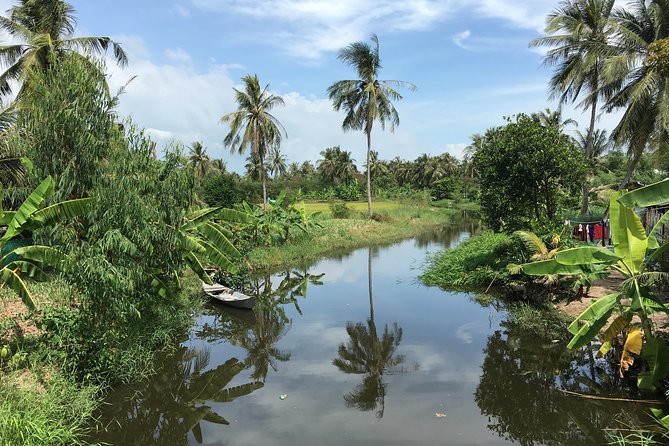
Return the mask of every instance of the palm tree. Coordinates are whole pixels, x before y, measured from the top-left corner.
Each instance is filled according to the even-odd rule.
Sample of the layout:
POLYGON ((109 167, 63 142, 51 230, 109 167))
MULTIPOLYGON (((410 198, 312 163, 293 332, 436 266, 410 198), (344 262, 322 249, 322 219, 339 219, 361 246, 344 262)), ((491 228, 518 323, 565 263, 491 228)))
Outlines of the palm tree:
POLYGON ((567 126, 572 125, 578 127, 578 123, 574 120, 570 118, 563 119, 561 106, 556 110, 554 111, 549 108, 546 109, 537 113, 531 114, 545 127, 554 128, 562 132, 567 126))
POLYGON ((649 147, 658 154, 669 153, 669 98, 666 93, 669 88, 669 21, 667 14, 669 10, 669 0, 655 0, 648 2, 641 0, 634 0, 627 9, 617 9, 614 13, 615 19, 620 23, 619 56, 609 60, 606 67, 611 76, 608 80, 613 87, 620 87, 604 106, 607 111, 625 109, 620 122, 612 132, 612 137, 620 144, 626 143, 631 157, 627 173, 620 188, 625 188, 642 154, 649 147))
POLYGON ((287 170, 287 159, 285 155, 281 154, 279 147, 275 147, 272 151, 270 155, 270 159, 268 160, 269 168, 273 175, 275 179, 279 176, 284 175, 287 170))
POLYGON ((215 160, 211 160, 210 165, 213 169, 215 169, 220 173, 225 173, 227 170, 227 163, 225 160, 221 159, 213 159, 215 160))
POLYGON ((261 164, 259 159, 256 155, 252 154, 246 158, 245 171, 246 169, 246 176, 253 180, 260 180, 265 172, 265 170, 261 164))
POLYGON ((76 23, 74 7, 62 0, 19 0, 19 3, 8 11, 9 17, 0 17, 0 28, 20 43, 0 46, 0 61, 8 67, 0 77, 0 94, 9 96, 12 92, 10 82, 15 81, 25 81, 27 75, 33 70, 47 71, 55 59, 66 53, 85 53, 102 54, 111 46, 116 62, 122 66, 127 65, 127 56, 119 44, 106 37, 73 37, 76 23))
MULTIPOLYGON (((588 168, 588 174, 594 177, 603 166, 603 158, 604 154, 615 147, 615 143, 608 137, 606 130, 600 130, 596 130, 592 139, 592 144, 589 156, 586 160, 586 164, 588 168)), ((587 135, 577 130, 576 143, 577 148, 585 154, 585 151, 587 143, 587 135)))
MULTIPOLYGON (((342 126, 344 131, 355 130, 361 130, 367 135, 367 165, 370 165, 371 151, 371 135, 374 121, 378 120, 383 130, 387 121, 390 125, 390 130, 394 131, 395 126, 399 125, 399 115, 391 101, 403 98, 393 87, 405 87, 411 90, 415 89, 414 85, 408 82, 393 80, 379 80, 378 76, 381 65, 379 50, 379 42, 376 34, 371 34, 372 46, 364 42, 355 42, 340 50, 338 56, 339 60, 353 67, 357 72, 359 79, 337 81, 328 88, 328 94, 336 111, 343 109, 346 113, 342 126)), ((371 178, 371 173, 368 168, 367 180, 368 217, 372 215, 371 178)))
MULTIPOLYGON (((249 147, 252 154, 258 158, 259 164, 263 166, 268 150, 279 146, 283 136, 288 136, 282 125, 270 112, 274 107, 285 104, 281 97, 269 93, 269 83, 262 89, 257 75, 247 75, 242 78, 245 85, 245 91, 234 89, 238 107, 238 111, 222 116, 220 123, 230 123, 230 130, 224 140, 225 146, 230 148, 232 153, 237 152, 242 155, 249 147)), ((263 208, 266 209, 267 199, 265 171, 260 168, 260 173, 263 191, 263 208)))
POLYGON ((211 166, 209 157, 206 153, 206 149, 200 141, 194 141, 189 149, 188 164, 197 178, 201 179, 205 177, 209 171, 211 166))
MULTIPOLYGON (((529 45, 551 47, 544 59, 544 64, 557 66, 549 85, 552 98, 560 98, 560 104, 567 102, 575 102, 584 92, 585 98, 578 104, 585 109, 590 108, 590 120, 584 158, 589 159, 594 134, 599 98, 607 95, 608 89, 602 89, 603 64, 608 57, 615 54, 609 42, 618 27, 612 19, 614 0, 563 0, 558 8, 548 16, 547 36, 536 39, 529 45)), ((586 180, 582 189, 582 213, 587 214, 589 207, 588 194, 589 188, 586 180)))
POLYGON ((352 157, 352 152, 343 150, 338 153, 336 160, 337 165, 336 174, 339 182, 343 182, 347 185, 354 179, 356 174, 358 173, 358 169, 355 165, 355 161, 352 157))

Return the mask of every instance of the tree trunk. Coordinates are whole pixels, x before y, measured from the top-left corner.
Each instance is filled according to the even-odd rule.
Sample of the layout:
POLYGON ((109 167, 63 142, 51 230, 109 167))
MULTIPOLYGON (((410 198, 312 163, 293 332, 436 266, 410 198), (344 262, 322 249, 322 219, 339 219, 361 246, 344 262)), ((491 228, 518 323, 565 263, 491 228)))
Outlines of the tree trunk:
POLYGON ((367 137, 367 189, 368 211, 368 217, 371 217, 372 213, 372 206, 371 183, 371 171, 370 167, 371 149, 371 127, 366 131, 367 137))
POLYGON ((263 157, 259 154, 260 168, 260 172, 262 185, 263 195, 263 210, 267 210, 267 199, 266 186, 266 182, 263 157))
POLYGON ((582 189, 582 206, 581 215, 587 215, 589 211, 589 184, 588 177, 590 173, 589 171, 591 164, 591 160, 596 120, 597 102, 597 98, 595 95, 594 101, 591 107, 591 112, 590 123, 586 140, 585 150, 585 154, 584 154, 588 171, 582 189))
POLYGON ((628 169, 626 174, 618 189, 621 190, 625 189, 630 181, 637 164, 640 158, 642 153, 635 153, 630 160, 628 165, 628 169))

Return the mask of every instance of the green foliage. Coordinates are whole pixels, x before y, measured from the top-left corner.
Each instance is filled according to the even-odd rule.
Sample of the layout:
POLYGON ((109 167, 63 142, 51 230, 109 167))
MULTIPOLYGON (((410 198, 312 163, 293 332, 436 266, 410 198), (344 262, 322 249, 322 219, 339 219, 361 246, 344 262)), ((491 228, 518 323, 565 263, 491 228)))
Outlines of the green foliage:
POLYGON ((474 155, 474 166, 480 175, 481 187, 481 206, 484 219, 491 229, 509 231, 532 228, 554 221, 558 216, 558 212, 569 203, 569 198, 576 195, 584 175, 584 166, 583 161, 574 148, 571 138, 561 133, 560 129, 544 127, 539 121, 521 113, 512 121, 509 117, 507 125, 490 129, 486 133, 479 148, 474 155))
MULTIPOLYGON (((578 348, 584 346, 596 337, 615 312, 629 321, 633 315, 640 319, 646 341, 640 356, 648 364, 649 370, 638 375, 637 382, 638 387, 645 390, 654 390, 657 383, 669 375, 669 353, 664 342, 656 336, 650 316, 657 312, 669 313, 668 309, 660 299, 654 295, 650 288, 653 283, 666 278, 666 273, 653 271, 652 265, 655 258, 669 248, 669 242, 661 245, 656 235, 662 221, 647 234, 638 217, 631 206, 647 206, 664 203, 669 195, 669 181, 664 181, 627 193, 614 193, 610 202, 610 222, 614 253, 588 245, 558 252, 552 260, 527 264, 519 266, 526 274, 533 275, 563 274, 570 277, 594 271, 618 270, 625 278, 620 292, 612 294, 596 301, 568 327, 573 336, 568 348, 578 348)), ((607 331, 605 344, 625 329, 626 324, 612 324, 618 332, 607 331)))
POLYGON ((362 191, 361 191, 357 179, 349 183, 341 185, 337 189, 337 197, 342 200, 349 201, 356 201, 360 199, 362 195, 362 191))
POLYGON ((447 199, 453 199, 459 196, 462 188, 461 182, 455 177, 447 177, 434 182, 431 189, 432 195, 436 200, 447 199))
POLYGON ((97 403, 95 395, 98 389, 92 386, 81 387, 69 381, 59 374, 51 370, 46 376, 38 377, 29 372, 22 371, 4 375, 0 381, 0 446, 73 446, 84 445, 83 437, 97 403))
POLYGON ((55 181, 55 200, 89 197, 95 181, 103 175, 103 170, 111 158, 113 150, 112 146, 118 137, 119 133, 112 110, 115 102, 107 91, 102 66, 72 55, 59 59, 47 73, 37 72, 33 74, 30 84, 22 101, 25 105, 20 110, 17 123, 25 133, 25 155, 33 161, 37 178, 52 176, 55 181))
POLYGON ((500 284, 506 282, 510 275, 505 266, 510 262, 520 257, 520 252, 512 237, 506 234, 487 231, 479 235, 466 240, 454 248, 445 251, 434 256, 430 259, 428 268, 420 278, 426 285, 453 288, 487 286, 494 281, 500 284))
POLYGON ((346 219, 351 217, 352 209, 344 202, 337 202, 333 201, 329 205, 332 217, 336 219, 346 219))
POLYGON ((202 199, 210 206, 230 208, 239 203, 244 199, 238 176, 235 174, 222 173, 206 178, 202 183, 201 189, 202 191, 202 199))

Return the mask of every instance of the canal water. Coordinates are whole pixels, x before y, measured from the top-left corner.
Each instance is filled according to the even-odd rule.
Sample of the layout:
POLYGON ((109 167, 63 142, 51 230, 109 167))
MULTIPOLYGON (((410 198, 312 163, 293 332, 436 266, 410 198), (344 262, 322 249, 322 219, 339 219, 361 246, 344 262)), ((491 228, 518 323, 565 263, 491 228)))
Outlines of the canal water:
POLYGON ((481 304, 474 294, 423 287, 417 279, 429 255, 462 242, 478 225, 468 222, 388 246, 360 249, 301 268, 256 280, 259 303, 253 312, 207 306, 175 354, 161 360, 157 375, 146 382, 119 389, 109 396, 97 423, 102 427, 94 440, 116 445, 284 445, 289 446, 366 445, 604 445, 609 441, 603 430, 643 421, 648 407, 614 400, 585 398, 569 392, 612 398, 626 396, 610 367, 585 352, 567 353, 564 339, 544 339, 514 322, 500 302, 481 304))

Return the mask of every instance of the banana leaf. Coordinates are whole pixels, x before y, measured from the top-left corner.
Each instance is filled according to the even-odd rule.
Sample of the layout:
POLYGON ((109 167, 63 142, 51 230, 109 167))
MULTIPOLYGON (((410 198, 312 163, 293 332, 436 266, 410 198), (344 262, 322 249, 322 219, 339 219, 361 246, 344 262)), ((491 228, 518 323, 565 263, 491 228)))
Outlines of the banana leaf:
POLYGON ((647 362, 649 369, 648 371, 640 373, 637 378, 637 384, 640 389, 654 391, 657 383, 664 379, 669 373, 669 353, 667 346, 663 340, 654 337, 646 340, 640 356, 647 362))
POLYGON ((220 231, 218 226, 209 222, 197 228, 201 235, 205 237, 208 242, 221 252, 227 256, 236 258, 241 257, 241 254, 229 240, 224 233, 220 231))
POLYGON ((619 203, 629 208, 644 207, 662 204, 669 202, 669 179, 665 179, 665 180, 643 187, 627 193, 623 194, 617 199, 619 203))
POLYGON ((600 330, 605 326, 613 312, 615 306, 622 293, 615 293, 604 297, 596 301, 592 304, 571 323, 568 328, 569 332, 574 335, 567 347, 569 349, 579 348, 584 346, 597 336, 600 330), (579 323, 584 323, 580 327, 579 323))
POLYGON ((67 260, 67 256, 64 253, 57 249, 52 247, 39 245, 34 245, 32 246, 27 246, 15 249, 14 253, 20 257, 20 258, 42 263, 50 266, 58 270, 62 270, 63 263, 67 260))
POLYGON ((556 252, 555 260, 562 265, 589 265, 601 263, 614 263, 622 258, 621 256, 605 249, 592 246, 584 246, 556 252))
POLYGON ((4 268, 0 270, 0 281, 14 291, 21 299, 26 306, 33 312, 36 308, 31 295, 25 283, 15 271, 8 268, 4 268))
POLYGON ((614 252, 622 258, 620 261, 631 275, 638 273, 643 269, 648 245, 648 239, 644 228, 639 218, 632 209, 621 204, 617 199, 619 193, 614 193, 610 201, 610 211, 611 233, 614 246, 614 252))
POLYGON ((205 241, 200 241, 201 245, 205 248, 207 258, 218 266, 230 272, 236 272, 238 269, 228 258, 215 247, 209 243, 205 241))
POLYGON ((31 220, 26 228, 32 230, 55 224, 64 220, 78 217, 84 215, 90 211, 94 200, 93 198, 77 199, 60 202, 37 211, 32 216, 31 220))
POLYGON ((523 264, 519 266, 524 273, 531 276, 563 275, 567 276, 583 274, 590 271, 585 268, 585 265, 566 265, 559 263, 554 258, 549 260, 541 261, 523 264))
POLYGON ((46 199, 53 191, 53 178, 49 176, 35 189, 21 205, 15 214, 13 219, 9 222, 7 231, 0 241, 9 240, 22 232, 25 228, 23 227, 36 212, 42 208, 46 199))
POLYGON ((48 280, 48 276, 41 268, 34 264, 26 261, 17 260, 12 262, 7 265, 7 268, 13 270, 17 270, 27 277, 36 281, 43 282, 48 280))
POLYGON ((189 252, 186 256, 186 260, 192 270, 199 276, 201 280, 210 285, 214 284, 213 283, 210 276, 206 272, 200 261, 193 252, 189 252))

